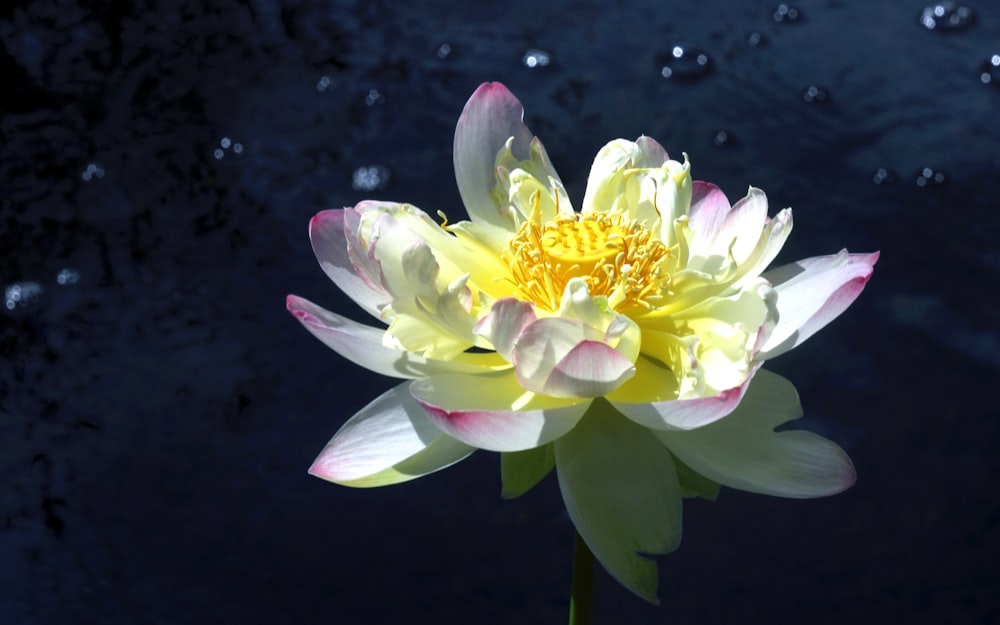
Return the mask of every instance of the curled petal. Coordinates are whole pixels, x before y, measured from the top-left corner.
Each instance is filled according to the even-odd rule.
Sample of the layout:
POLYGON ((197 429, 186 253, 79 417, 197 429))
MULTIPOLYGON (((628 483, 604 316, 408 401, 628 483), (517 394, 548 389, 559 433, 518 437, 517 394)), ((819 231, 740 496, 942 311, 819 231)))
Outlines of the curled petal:
POLYGON ((515 343, 525 328, 537 319, 532 304, 512 298, 504 298, 494 303, 489 314, 479 321, 473 330, 475 334, 484 337, 505 360, 510 362, 515 343))
POLYGON ((757 358, 764 360, 775 357, 797 346, 838 316, 857 298, 870 278, 879 254, 850 254, 844 250, 835 255, 810 258, 766 272, 763 277, 771 282, 777 295, 778 321, 757 358))
POLYGON ((387 391, 366 406, 345 423, 326 446, 310 468, 309 473, 326 480, 340 484, 359 487, 372 487, 407 481, 449 466, 471 454, 475 449, 452 439, 440 431, 411 397, 404 383, 387 391))
POLYGON ((522 389, 511 371, 496 375, 473 376, 457 375, 434 375, 411 383, 410 392, 436 424, 447 434, 469 445, 488 450, 505 452, 520 451, 540 446, 560 437, 573 428, 589 404, 588 400, 568 400, 538 395, 522 389))
POLYGON ((830 495, 843 491, 854 483, 855 475, 853 465, 845 452, 831 441, 810 432, 794 430, 774 431, 776 426, 801 416, 802 412, 794 386, 782 377, 767 371, 759 371, 739 406, 724 419, 692 431, 657 431, 656 435, 679 458, 696 472, 723 485, 746 491, 793 498, 809 498, 830 495))
POLYGON ((567 510, 577 530, 596 557, 610 574, 627 588, 649 602, 657 603, 657 565, 643 554, 663 554, 674 550, 680 544, 682 500, 681 489, 672 456, 651 433, 619 415, 605 401, 597 400, 574 430, 555 442, 556 463, 560 487, 567 510))
POLYGON ((287 308, 302 324, 312 334, 343 357, 374 372, 387 376, 406 379, 422 377, 438 373, 481 373, 506 367, 507 363, 494 354, 464 354, 452 359, 436 359, 421 356, 387 346, 383 342, 384 330, 361 324, 326 310, 303 298, 289 294, 286 301, 287 308))
POLYGON ((643 403, 638 403, 609 399, 616 409, 637 423, 653 430, 690 430, 702 427, 719 420, 731 413, 739 404, 759 365, 750 371, 746 380, 742 385, 725 390, 712 396, 689 399, 681 399, 643 403))
POLYGON ((339 209, 319 212, 309 223, 309 235, 313 250, 322 269, 333 282, 346 294, 370 314, 379 319, 382 308, 389 302, 390 297, 380 285, 376 267, 374 275, 364 268, 359 269, 352 259, 349 251, 348 232, 345 228, 345 211, 354 209, 339 209))

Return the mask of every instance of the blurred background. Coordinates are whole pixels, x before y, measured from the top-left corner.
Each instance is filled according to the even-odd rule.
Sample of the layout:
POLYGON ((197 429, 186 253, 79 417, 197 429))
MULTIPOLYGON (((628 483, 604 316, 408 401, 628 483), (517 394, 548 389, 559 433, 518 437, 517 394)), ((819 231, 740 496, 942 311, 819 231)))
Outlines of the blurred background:
POLYGON ((768 364, 796 384, 807 414, 801 423, 847 448, 860 476, 851 491, 823 500, 789 501, 724 489, 717 502, 687 501, 682 546, 659 560, 661 607, 648 606, 598 571, 594 623, 722 624, 747 619, 770 623, 997 623, 1000 546, 1000 414, 990 395, 1000 381, 997 289, 1000 284, 1000 7, 990 1, 928 5, 925 0, 675 1, 430 2, 274 0, 96 0, 6 0, 0 8, 0 288, 0 623, 549 623, 565 621, 573 532, 552 476, 519 500, 500 500, 499 457, 482 451, 447 471, 404 485, 369 491, 334 486, 307 475, 306 468, 343 421, 391 384, 327 351, 283 309, 289 292, 359 319, 364 316, 324 277, 309 248, 306 223, 315 212, 371 198, 404 201, 462 218, 450 157, 454 125, 468 96, 482 81, 502 81, 519 97, 571 195, 579 204, 593 154, 611 138, 652 135, 674 156, 690 155, 694 178, 716 182, 735 200, 752 184, 766 190, 773 210, 793 206, 796 227, 778 263, 840 250, 883 252, 869 288, 844 316, 795 351, 768 364))

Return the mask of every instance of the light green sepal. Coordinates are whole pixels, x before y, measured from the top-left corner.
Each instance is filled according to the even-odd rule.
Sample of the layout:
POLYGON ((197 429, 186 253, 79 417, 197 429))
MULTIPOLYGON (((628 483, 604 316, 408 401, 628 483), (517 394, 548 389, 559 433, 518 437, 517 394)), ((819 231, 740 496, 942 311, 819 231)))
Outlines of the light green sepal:
POLYGON ((555 467, 555 455, 552 443, 532 449, 522 451, 501 453, 502 498, 507 499, 518 498, 532 488, 546 476, 555 467))
POLYGON ((686 498, 692 498, 696 497, 715 502, 721 489, 720 484, 696 472, 681 461, 675 456, 672 457, 675 465, 682 496, 686 498))

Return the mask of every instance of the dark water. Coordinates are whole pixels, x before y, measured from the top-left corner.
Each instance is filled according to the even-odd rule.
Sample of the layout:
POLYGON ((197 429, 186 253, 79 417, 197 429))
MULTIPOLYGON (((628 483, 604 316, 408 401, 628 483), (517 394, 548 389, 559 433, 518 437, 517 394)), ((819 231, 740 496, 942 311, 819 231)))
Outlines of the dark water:
POLYGON ((498 457, 481 452, 453 469, 407 485, 367 492, 335 487, 305 475, 305 469, 340 423, 392 382, 368 375, 322 347, 284 311, 284 295, 293 291, 341 312, 353 311, 315 264, 306 237, 306 222, 316 211, 374 197, 461 213, 449 156, 454 125, 466 99, 482 80, 502 80, 519 96, 570 192, 579 202, 593 153, 609 139, 647 134, 692 160, 695 178, 717 182, 734 198, 751 184, 765 188, 774 208, 794 207, 796 229, 779 261, 830 252, 883 250, 874 280, 848 313, 801 348, 769 364, 797 384, 807 413, 803 424, 844 444, 857 466, 860 481, 846 494, 824 500, 788 501, 725 490, 717 503, 688 502, 682 548, 661 561, 661 608, 648 607, 599 574, 597 623, 803 623, 995 623, 1000 549, 1000 417, 994 398, 1000 364, 998 328, 1000 148, 1000 8, 987 1, 944 7, 929 29, 923 1, 815 0, 784 7, 768 2, 550 2, 474 3, 304 2, 271 0, 175 2, 37 0, 0 6, 0 280, 6 292, 0 319, 0 623, 548 623, 564 621, 573 533, 552 478, 516 502, 499 500, 498 457))

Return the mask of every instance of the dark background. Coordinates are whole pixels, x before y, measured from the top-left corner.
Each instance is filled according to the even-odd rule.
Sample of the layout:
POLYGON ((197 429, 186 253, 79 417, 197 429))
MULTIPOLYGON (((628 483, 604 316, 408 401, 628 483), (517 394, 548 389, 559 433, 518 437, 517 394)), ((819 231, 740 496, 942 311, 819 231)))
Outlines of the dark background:
POLYGON ((868 290, 844 316, 800 348, 768 365, 795 382, 807 412, 802 424, 840 442, 856 462, 859 483, 843 495, 821 500, 791 501, 724 490, 717 502, 688 501, 681 549, 660 559, 662 607, 652 608, 598 573, 596 623, 998 623, 1000 500, 997 415, 1000 149, 1000 70, 988 61, 1000 51, 1000 10, 994 2, 972 2, 973 16, 931 29, 921 23, 922 1, 804 0, 782 12, 774 2, 426 2, 223 0, 196 2, 40 0, 0 5, 0 275, 6 302, 0 314, 0 623, 563 623, 573 534, 552 476, 520 500, 499 499, 499 457, 482 451, 456 467, 410 484, 368 491, 332 486, 304 472, 342 421, 395 381, 375 377, 328 351, 283 310, 290 291, 357 318, 359 311, 325 278, 311 254, 305 227, 315 212, 369 198, 400 200, 462 218, 450 155, 453 129, 464 102, 480 82, 499 79, 515 91, 575 201, 580 203, 592 155, 610 138, 653 135, 676 157, 689 153, 695 178, 717 182, 735 200, 752 184, 766 189, 773 211, 792 205, 797 225, 778 262, 840 250, 883 252, 868 290), (548 63, 525 64, 532 48, 547 53, 548 63))

